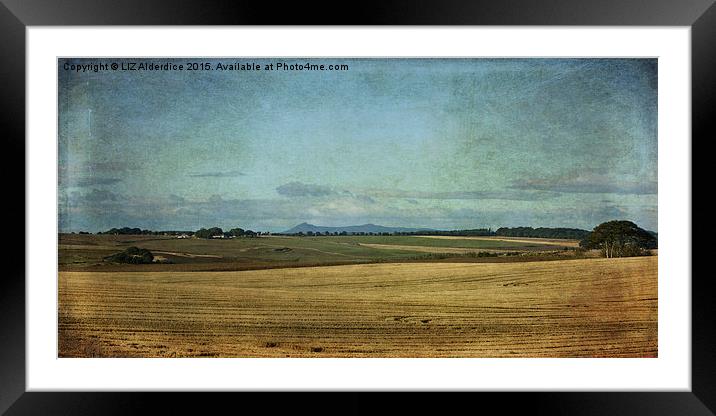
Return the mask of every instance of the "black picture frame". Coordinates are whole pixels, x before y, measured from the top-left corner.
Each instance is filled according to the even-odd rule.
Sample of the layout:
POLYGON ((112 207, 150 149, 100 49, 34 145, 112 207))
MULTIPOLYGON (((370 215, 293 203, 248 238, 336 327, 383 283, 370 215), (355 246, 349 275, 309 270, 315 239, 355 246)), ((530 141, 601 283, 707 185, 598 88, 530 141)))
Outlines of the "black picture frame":
MULTIPOLYGON (((340 7, 335 3, 319 2, 279 5, 269 2, 231 2, 111 0, 67 0, 60 2, 41 0, 0 0, 0 122, 5 164, 6 231, 19 246, 20 235, 25 245, 25 182, 12 179, 25 169, 25 47, 27 26, 108 25, 260 25, 268 24, 346 25, 440 25, 691 26, 692 88, 692 143, 714 138, 712 110, 716 94, 716 7, 713 0, 668 1, 664 0, 609 0, 605 1, 569 0, 530 1, 526 0, 490 1, 406 1, 358 2, 340 7)), ((311 393, 277 400, 262 393, 249 398, 252 403, 270 407, 272 413, 283 409, 308 408, 317 413, 373 413, 378 410, 404 413, 415 409, 434 410, 449 414, 477 408, 488 409, 496 405, 501 414, 638 415, 713 415, 716 408, 716 363, 714 355, 714 304, 709 287, 710 275, 694 275, 692 282, 692 387, 690 392, 543 392, 476 393, 436 397, 424 394, 392 395, 387 403, 376 403, 386 395, 343 392, 320 398, 311 393)), ((131 414, 153 412, 152 405, 160 405, 163 414, 185 413, 197 403, 205 414, 217 413, 224 406, 249 408, 244 393, 153 393, 25 392, 25 260, 15 255, 5 260, 12 265, 0 278, 0 412, 12 415, 39 414, 131 414)), ((692 214, 692 221, 701 218, 692 214)))

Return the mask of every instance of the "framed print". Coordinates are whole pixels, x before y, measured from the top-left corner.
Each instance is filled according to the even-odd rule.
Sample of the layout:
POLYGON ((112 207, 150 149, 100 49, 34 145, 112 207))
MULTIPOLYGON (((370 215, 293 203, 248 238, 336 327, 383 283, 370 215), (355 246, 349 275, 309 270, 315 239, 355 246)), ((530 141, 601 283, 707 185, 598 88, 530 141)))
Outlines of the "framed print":
MULTIPOLYGON (((691 135, 708 137, 714 9, 710 2, 676 5, 562 5, 551 11, 515 2, 513 16, 495 4, 417 6, 409 18, 393 20, 398 4, 363 19, 307 15, 309 26, 249 26, 293 22, 293 10, 281 10, 272 21, 264 21, 261 6, 170 9, 158 3, 137 13, 116 5, 36 6, 7 2, 3 12, 6 111, 3 116, 11 148, 26 174, 24 191, 11 180, 16 195, 25 195, 25 259, 3 284, 2 410, 11 414, 81 412, 135 413, 137 404, 168 398, 140 392, 333 391, 347 411, 371 411, 372 397, 357 391, 468 391, 513 413, 524 413, 519 397, 538 412, 580 414, 713 414, 713 362, 707 282, 691 273, 691 135)), ((169 393, 176 412, 198 396, 169 393)))

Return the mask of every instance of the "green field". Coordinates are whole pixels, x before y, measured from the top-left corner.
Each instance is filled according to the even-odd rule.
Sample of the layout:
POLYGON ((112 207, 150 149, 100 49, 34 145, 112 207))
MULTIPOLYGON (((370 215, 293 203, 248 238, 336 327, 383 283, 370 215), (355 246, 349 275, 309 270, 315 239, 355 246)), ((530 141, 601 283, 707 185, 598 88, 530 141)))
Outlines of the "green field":
MULTIPOLYGON (((526 242, 468 239, 441 239, 412 236, 332 236, 310 237, 270 236, 269 237, 208 240, 195 238, 179 239, 167 236, 130 236, 59 234, 59 270, 135 270, 139 271, 172 270, 239 270, 259 268, 290 267, 399 261, 439 260, 445 258, 468 260, 477 260, 473 255, 482 252, 541 253, 553 253, 562 247, 542 244, 537 238, 526 242), (170 264, 131 265, 115 265, 104 262, 103 258, 131 246, 149 249, 156 256, 163 259, 170 264)), ((499 260, 492 258, 479 261, 499 260)))
POLYGON ((326 236, 324 237, 303 237, 306 239, 323 243, 348 244, 379 244, 421 246, 446 247, 461 248, 488 249, 522 249, 542 247, 537 239, 534 244, 528 244, 485 239, 486 240, 470 239, 442 239, 428 238, 417 236, 326 236))

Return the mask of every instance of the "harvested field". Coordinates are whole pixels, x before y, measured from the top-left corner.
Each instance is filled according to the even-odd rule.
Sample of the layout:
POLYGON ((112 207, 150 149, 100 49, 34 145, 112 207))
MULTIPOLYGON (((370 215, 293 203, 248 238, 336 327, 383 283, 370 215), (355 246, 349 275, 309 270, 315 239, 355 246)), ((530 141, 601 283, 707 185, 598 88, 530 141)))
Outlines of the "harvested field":
POLYGON ((225 272, 59 272, 59 357, 657 357, 657 257, 637 257, 513 263, 388 263, 225 272))

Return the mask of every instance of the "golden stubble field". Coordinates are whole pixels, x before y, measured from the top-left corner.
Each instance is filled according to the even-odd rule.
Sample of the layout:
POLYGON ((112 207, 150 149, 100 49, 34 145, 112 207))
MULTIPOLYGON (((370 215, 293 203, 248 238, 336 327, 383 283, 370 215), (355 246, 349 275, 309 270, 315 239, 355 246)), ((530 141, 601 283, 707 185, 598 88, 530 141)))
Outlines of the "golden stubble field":
POLYGON ((516 263, 391 263, 225 272, 60 272, 59 277, 59 357, 657 357, 657 256, 633 258, 593 259, 516 263))

